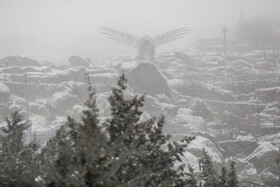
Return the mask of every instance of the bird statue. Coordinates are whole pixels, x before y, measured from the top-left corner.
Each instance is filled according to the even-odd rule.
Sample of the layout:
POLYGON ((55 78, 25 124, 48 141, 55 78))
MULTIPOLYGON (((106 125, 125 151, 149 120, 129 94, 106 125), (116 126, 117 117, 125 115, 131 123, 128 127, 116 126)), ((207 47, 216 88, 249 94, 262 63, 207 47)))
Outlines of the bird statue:
POLYGON ((160 34, 154 37, 153 37, 146 35, 140 37, 127 33, 113 29, 106 27, 99 28, 103 34, 107 35, 108 38, 113 40, 118 43, 138 49, 138 54, 137 59, 140 60, 146 60, 150 61, 154 63, 156 62, 155 54, 156 48, 167 43, 173 42, 174 41, 183 37, 184 35, 189 33, 191 29, 186 28, 186 27, 173 30, 160 34))

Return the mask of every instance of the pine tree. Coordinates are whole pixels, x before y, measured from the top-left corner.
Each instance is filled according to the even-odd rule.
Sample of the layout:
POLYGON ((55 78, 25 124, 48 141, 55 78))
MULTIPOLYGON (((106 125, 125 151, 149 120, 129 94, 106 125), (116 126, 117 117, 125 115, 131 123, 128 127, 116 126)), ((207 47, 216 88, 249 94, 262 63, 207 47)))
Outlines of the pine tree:
POLYGON ((76 141, 75 143, 70 135, 75 129, 76 123, 70 118, 68 118, 68 121, 57 130, 55 137, 51 138, 47 143, 46 147, 42 151, 42 163, 43 177, 46 186, 70 186, 70 184, 73 186, 78 186, 80 182, 76 174, 76 169, 74 166, 74 158, 76 154, 76 141))
POLYGON ((110 178, 108 170, 109 166, 107 145, 108 139, 99 125, 98 114, 98 109, 96 108, 95 93, 91 92, 89 96, 89 100, 85 103, 88 109, 83 112, 82 122, 80 123, 69 117, 67 123, 62 126, 57 132, 55 137, 49 141, 42 154, 46 163, 44 163, 46 173, 44 178, 47 186, 97 186, 95 187, 104 186, 113 186, 110 183, 110 178))
POLYGON ((226 167, 222 166, 224 167, 222 167, 221 176, 219 176, 219 180, 218 187, 227 187, 227 171, 226 167))
POLYGON ((193 168, 189 165, 188 164, 189 173, 187 174, 188 180, 187 178, 188 181, 188 185, 187 183, 186 187, 197 187, 197 180, 196 180, 193 168))
POLYGON ((119 186, 134 187, 141 186, 174 186, 178 187, 189 186, 195 186, 195 181, 192 171, 189 173, 185 172, 183 163, 176 171, 174 168, 174 163, 179 161, 184 149, 193 138, 188 136, 180 142, 174 143, 169 142, 170 136, 163 134, 164 118, 157 119, 152 119, 142 122, 138 122, 142 113, 139 108, 143 106, 144 96, 136 96, 131 99, 125 99, 126 80, 123 74, 118 81, 118 87, 112 89, 112 94, 109 100, 111 105, 112 117, 101 125, 98 119, 98 111, 96 104, 94 93, 90 94, 87 104, 88 109, 84 111, 82 122, 77 122, 69 116, 67 122, 57 131, 55 137, 50 140, 42 151, 41 171, 41 175, 46 186, 52 187, 69 186, 78 187, 89 186, 100 187, 104 186, 108 187, 119 186))
POLYGON ((24 132, 29 126, 27 122, 24 122, 18 112, 13 112, 10 117, 6 118, 7 126, 0 128, 5 134, 0 137, 0 145, 1 143, 0 152, 0 186, 25 186, 36 185, 35 180, 38 176, 39 168, 38 162, 39 162, 37 151, 39 147, 37 143, 32 142, 28 145, 24 145, 24 132))
MULTIPOLYGON (((189 171, 185 173, 185 165, 181 164, 177 169, 174 169, 174 164, 182 161, 180 157, 193 137, 187 137, 179 142, 170 142, 170 136, 163 133, 164 117, 162 117, 157 120, 153 118, 140 123, 140 117, 142 113, 140 109, 144 103, 144 96, 135 96, 131 99, 125 98, 126 80, 123 74, 118 81, 118 87, 112 89, 112 94, 109 99, 112 113, 110 118, 101 124, 98 118, 98 110, 96 106, 95 93, 90 89, 89 99, 86 103, 87 108, 83 113, 82 121, 77 121, 69 117, 66 123, 58 129, 55 136, 49 140, 44 148, 38 153, 39 146, 35 141, 26 146, 23 142, 24 136, 24 132, 28 127, 28 123, 23 121, 17 112, 13 113, 10 118, 7 118, 7 126, 0 129, 6 134, 0 137, 0 186, 26 186, 30 187, 37 186, 62 187, 66 186, 77 187, 113 187, 118 186, 133 187, 144 186, 155 187, 159 186, 192 187, 196 187, 197 185, 193 169, 189 166, 189 171)), ((218 186, 218 181, 211 160, 205 151, 203 161, 203 170, 204 186, 209 187, 218 186)), ((234 162, 231 166, 227 179, 228 187, 234 187, 238 184, 234 167, 234 162)), ((221 185, 226 181, 226 170, 224 169, 220 178, 221 185)))
POLYGON ((126 82, 127 80, 123 74, 118 81, 118 87, 112 89, 112 94, 109 99, 111 105, 112 117, 111 119, 107 120, 105 124, 109 133, 110 141, 109 143, 115 163, 112 168, 115 175, 115 183, 119 185, 134 186, 186 186, 188 183, 187 179, 182 178, 187 175, 183 172, 183 167, 179 167, 178 172, 173 169, 174 161, 180 161, 179 155, 183 153, 184 149, 193 138, 189 137, 184 139, 181 143, 168 143, 170 136, 164 135, 162 131, 164 123, 164 119, 163 117, 158 120, 152 119, 140 123, 139 120, 142 113, 139 108, 143 106, 144 96, 135 96, 131 99, 125 99, 126 82), (167 146, 165 151, 162 146, 167 146))
POLYGON ((228 185, 226 186, 231 187, 238 187, 238 180, 236 175, 235 166, 235 162, 233 161, 230 162, 230 167, 228 173, 228 177, 226 178, 228 178, 227 183, 228 185))
POLYGON ((210 157, 209 156, 206 151, 203 151, 202 166, 202 175, 204 182, 204 187, 217 187, 218 185, 217 175, 214 169, 213 168, 212 162, 210 157))

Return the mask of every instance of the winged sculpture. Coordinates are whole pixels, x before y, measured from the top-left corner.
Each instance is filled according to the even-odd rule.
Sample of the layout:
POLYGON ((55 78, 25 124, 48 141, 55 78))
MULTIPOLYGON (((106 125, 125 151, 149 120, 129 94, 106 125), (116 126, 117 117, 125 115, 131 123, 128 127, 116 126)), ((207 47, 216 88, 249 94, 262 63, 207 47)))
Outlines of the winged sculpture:
POLYGON ((155 54, 156 48, 167 43, 169 43, 178 39, 182 38, 184 35, 189 33, 191 29, 186 28, 186 27, 173 30, 160 34, 154 37, 153 37, 146 35, 140 37, 127 33, 110 28, 106 27, 103 27, 99 29, 109 38, 113 40, 118 43, 132 47, 138 49, 138 54, 137 59, 142 60, 147 60, 152 62, 156 62, 155 54))

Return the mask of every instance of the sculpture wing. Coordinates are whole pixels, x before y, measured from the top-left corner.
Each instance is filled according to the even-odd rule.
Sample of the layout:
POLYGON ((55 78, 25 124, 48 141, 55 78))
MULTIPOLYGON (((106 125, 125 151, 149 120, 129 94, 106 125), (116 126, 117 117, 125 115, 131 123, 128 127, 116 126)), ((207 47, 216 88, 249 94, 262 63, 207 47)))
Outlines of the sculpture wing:
POLYGON ((173 41, 181 38, 185 35, 189 33, 191 29, 189 29, 185 27, 183 28, 181 28, 174 30, 169 31, 156 36, 153 39, 156 47, 157 47, 162 45, 173 41))
POLYGON ((131 34, 130 34, 120 31, 106 27, 103 27, 99 29, 101 30, 103 34, 107 35, 108 37, 116 42, 121 44, 130 46, 134 47, 138 47, 139 42, 140 38, 131 34))

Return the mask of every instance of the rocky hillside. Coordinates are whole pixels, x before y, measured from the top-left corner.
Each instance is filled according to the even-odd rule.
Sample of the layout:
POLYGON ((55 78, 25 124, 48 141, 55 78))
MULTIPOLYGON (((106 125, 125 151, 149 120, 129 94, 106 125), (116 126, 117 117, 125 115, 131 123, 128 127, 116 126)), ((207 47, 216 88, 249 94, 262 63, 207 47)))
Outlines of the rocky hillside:
POLYGON ((264 58, 257 52, 237 54, 231 54, 226 62, 220 54, 211 53, 191 52, 184 52, 168 53, 160 55, 156 63, 137 61, 133 58, 126 56, 122 56, 100 65, 96 65, 90 60, 75 56, 70 57, 68 62, 63 65, 56 65, 46 62, 40 62, 25 57, 11 56, 0 60, 0 123, 4 123, 5 116, 17 109, 25 117, 26 95, 28 96, 28 103, 32 125, 32 131, 37 134, 42 143, 65 121, 67 114, 79 120, 84 107, 84 103, 87 98, 88 76, 97 93, 97 102, 103 120, 111 114, 107 99, 110 94, 111 87, 115 85, 118 77, 123 72, 127 75, 129 87, 126 97, 130 97, 133 93, 146 94, 144 112, 141 118, 158 117, 162 115, 166 117, 165 132, 173 135, 173 140, 179 140, 184 136, 190 134, 195 135, 196 139, 190 144, 183 157, 184 162, 188 163, 198 170, 198 160, 204 149, 208 152, 217 168, 231 160, 235 160, 241 178, 259 181, 265 172, 269 172, 268 168, 274 164, 275 160, 279 155, 280 137, 280 88, 278 65, 270 55, 264 58))

